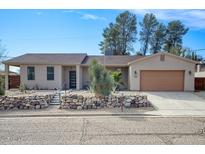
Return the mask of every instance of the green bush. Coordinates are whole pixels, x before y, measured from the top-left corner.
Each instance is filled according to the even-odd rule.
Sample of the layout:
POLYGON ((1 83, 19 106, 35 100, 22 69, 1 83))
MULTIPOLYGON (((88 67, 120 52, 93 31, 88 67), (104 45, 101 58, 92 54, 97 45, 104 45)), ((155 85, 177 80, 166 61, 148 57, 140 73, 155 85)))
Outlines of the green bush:
POLYGON ((103 96, 108 96, 112 91, 114 85, 114 81, 112 77, 108 71, 103 67, 104 66, 100 64, 95 60, 93 60, 89 67, 90 83, 90 90, 96 94, 96 95, 103 96))
POLYGON ((0 77, 0 95, 4 95, 5 93, 5 86, 4 77, 0 77))
POLYGON ((112 78, 113 76, 114 84, 114 91, 119 90, 120 90, 120 87, 124 85, 123 81, 122 80, 122 73, 119 71, 115 71, 111 72, 111 74, 112 78))

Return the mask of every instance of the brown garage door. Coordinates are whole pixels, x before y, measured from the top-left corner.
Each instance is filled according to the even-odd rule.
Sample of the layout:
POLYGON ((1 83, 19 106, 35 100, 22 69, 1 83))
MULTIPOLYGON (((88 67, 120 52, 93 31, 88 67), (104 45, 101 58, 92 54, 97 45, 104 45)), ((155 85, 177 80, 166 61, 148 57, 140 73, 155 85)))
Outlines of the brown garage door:
POLYGON ((151 70, 147 71, 147 70, 145 71, 141 71, 140 74, 140 89, 144 91, 183 91, 184 89, 184 71, 165 71, 151 70))

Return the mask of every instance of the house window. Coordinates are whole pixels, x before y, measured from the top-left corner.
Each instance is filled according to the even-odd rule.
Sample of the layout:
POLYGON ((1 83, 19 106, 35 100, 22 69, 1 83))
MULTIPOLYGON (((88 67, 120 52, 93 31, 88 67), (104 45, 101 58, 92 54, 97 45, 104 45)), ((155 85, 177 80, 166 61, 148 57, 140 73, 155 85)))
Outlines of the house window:
POLYGON ((27 67, 27 76, 28 80, 35 80, 35 68, 33 67, 27 67))
POLYGON ((54 67, 47 67, 47 80, 54 80, 54 67))

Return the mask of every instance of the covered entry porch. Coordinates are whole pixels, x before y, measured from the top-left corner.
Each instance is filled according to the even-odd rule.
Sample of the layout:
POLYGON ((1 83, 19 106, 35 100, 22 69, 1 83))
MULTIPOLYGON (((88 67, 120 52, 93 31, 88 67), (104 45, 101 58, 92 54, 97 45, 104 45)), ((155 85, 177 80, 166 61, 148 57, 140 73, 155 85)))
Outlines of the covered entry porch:
POLYGON ((68 66, 62 66, 62 89, 64 90, 71 89, 75 89, 79 90, 82 89, 82 67, 79 65, 72 65, 68 66))
POLYGON ((16 88, 14 89, 19 88, 20 84, 20 75, 18 73, 12 72, 11 74, 10 67, 12 67, 17 68, 21 66, 14 66, 6 64, 5 65, 5 69, 4 74, 2 74, 3 79, 4 77, 5 87, 6 90, 16 88))

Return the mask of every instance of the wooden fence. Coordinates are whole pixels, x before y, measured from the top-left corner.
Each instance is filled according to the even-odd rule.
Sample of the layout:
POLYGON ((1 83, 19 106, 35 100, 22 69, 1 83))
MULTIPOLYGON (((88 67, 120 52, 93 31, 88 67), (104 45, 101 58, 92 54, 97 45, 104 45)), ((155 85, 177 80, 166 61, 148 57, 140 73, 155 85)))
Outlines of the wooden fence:
POLYGON ((205 78, 195 78, 195 90, 205 90, 205 78))
POLYGON ((10 75, 9 78, 9 89, 15 88, 19 88, 20 84, 20 76, 18 75, 10 75))

